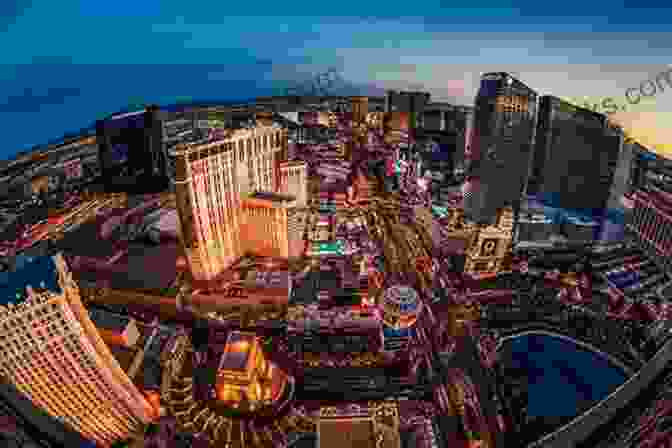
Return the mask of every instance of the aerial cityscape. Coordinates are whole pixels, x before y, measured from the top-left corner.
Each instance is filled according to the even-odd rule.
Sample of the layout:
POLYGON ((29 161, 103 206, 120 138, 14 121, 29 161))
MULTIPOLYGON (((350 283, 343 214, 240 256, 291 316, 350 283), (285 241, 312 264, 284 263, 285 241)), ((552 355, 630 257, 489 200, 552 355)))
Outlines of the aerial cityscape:
POLYGON ((672 443, 669 401, 672 349, 672 161, 648 149, 605 115, 538 92, 508 72, 484 72, 472 107, 436 101, 425 91, 389 90, 382 96, 335 96, 322 84, 308 95, 301 92, 227 105, 147 106, 102 118, 87 133, 3 162, 0 237, 0 376, 0 433, 8 446, 129 448, 134 447, 311 447, 433 448, 444 447, 664 447, 672 443))

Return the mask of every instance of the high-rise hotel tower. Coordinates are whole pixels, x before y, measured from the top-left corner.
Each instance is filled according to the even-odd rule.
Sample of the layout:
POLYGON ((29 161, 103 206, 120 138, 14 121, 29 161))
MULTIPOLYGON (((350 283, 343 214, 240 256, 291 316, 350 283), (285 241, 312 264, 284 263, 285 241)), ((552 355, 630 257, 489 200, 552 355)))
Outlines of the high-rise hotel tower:
POLYGON ((659 155, 650 154, 640 155, 637 159, 637 169, 641 171, 636 182, 633 198, 632 222, 628 224, 628 230, 634 235, 635 239, 654 261, 667 272, 672 272, 672 162, 659 155))
POLYGON ((519 208, 526 187, 532 159, 536 128, 537 102, 537 94, 527 86, 507 73, 487 73, 482 75, 480 87, 476 98, 471 139, 465 151, 465 161, 468 167, 465 188, 465 218, 472 222, 493 225, 497 220, 499 210, 510 207, 516 212, 519 208))
POLYGON ((225 138, 212 142, 203 142, 181 146, 176 152, 176 169, 175 188, 178 211, 182 230, 181 235, 187 258, 193 277, 198 280, 212 280, 242 255, 245 249, 239 238, 241 222, 241 197, 256 191, 276 191, 277 185, 276 156, 286 145, 286 132, 273 124, 258 121, 255 127, 230 130, 225 138))
POLYGON ((108 447, 115 441, 127 438, 153 419, 154 410, 125 373, 97 331, 80 299, 78 288, 61 255, 50 257, 39 257, 28 262, 0 280, 0 374, 12 382, 17 389, 37 406, 103 447, 108 447))

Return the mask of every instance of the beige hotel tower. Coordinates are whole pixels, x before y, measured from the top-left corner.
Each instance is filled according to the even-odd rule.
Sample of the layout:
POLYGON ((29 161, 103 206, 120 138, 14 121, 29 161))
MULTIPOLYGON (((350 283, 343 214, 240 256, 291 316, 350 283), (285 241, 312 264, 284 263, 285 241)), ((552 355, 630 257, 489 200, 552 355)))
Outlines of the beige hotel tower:
POLYGON ((175 185, 176 199, 181 228, 181 236, 188 264, 195 280, 213 280, 240 257, 246 251, 246 245, 240 237, 245 218, 242 214, 242 201, 246 196, 259 191, 274 192, 278 187, 278 169, 275 158, 286 148, 287 137, 284 130, 267 122, 258 121, 254 128, 232 129, 222 140, 182 145, 176 150, 176 168, 175 185))
MULTIPOLYGON (((40 278, 34 280, 37 285, 20 285, 9 298, 6 282, 0 307, 0 374, 10 380, 18 390, 37 406, 103 447, 108 447, 115 441, 125 439, 151 421, 154 410, 123 370, 97 331, 81 301, 78 288, 61 255, 50 257, 38 257, 46 268, 45 282, 40 278)), ((12 273, 11 282, 20 274, 12 273)))

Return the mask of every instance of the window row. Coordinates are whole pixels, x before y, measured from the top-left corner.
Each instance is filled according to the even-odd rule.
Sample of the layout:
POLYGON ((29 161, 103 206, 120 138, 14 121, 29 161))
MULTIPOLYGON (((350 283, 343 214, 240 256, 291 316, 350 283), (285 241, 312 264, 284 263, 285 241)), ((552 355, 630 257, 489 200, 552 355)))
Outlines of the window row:
POLYGON ((43 305, 38 308, 29 310, 27 313, 5 320, 2 324, 1 328, 5 334, 12 332, 15 328, 30 324, 36 317, 43 317, 57 312, 59 307, 57 303, 49 303, 43 305))
POLYGON ((232 142, 223 144, 225 149, 232 152, 234 161, 241 161, 251 159, 253 155, 259 155, 261 150, 281 146, 282 136, 281 132, 276 132, 271 135, 267 134, 257 137, 243 139, 239 139, 236 143, 232 142))

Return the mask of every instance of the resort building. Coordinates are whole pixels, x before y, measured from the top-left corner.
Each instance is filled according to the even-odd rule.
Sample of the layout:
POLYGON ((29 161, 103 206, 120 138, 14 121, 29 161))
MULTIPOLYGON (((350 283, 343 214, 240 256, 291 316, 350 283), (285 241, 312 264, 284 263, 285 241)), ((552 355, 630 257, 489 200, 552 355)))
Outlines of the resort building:
POLYGON ((672 266, 672 194, 660 187, 650 186, 646 189, 640 189, 634 193, 634 207, 632 223, 627 226, 633 232, 643 248, 669 273, 672 266))
POLYGON ((129 378, 104 341, 81 302, 78 287, 60 254, 53 257, 42 257, 27 261, 25 265, 0 280, 1 297, 0 318, 0 373, 37 406, 103 447, 108 447, 117 440, 125 439, 139 430, 156 416, 155 409, 129 378))
POLYGON ((176 170, 175 187, 178 213, 180 218, 182 241, 193 276, 197 279, 213 279, 239 258, 245 252, 240 238, 241 214, 241 196, 256 191, 276 191, 276 155, 285 145, 286 133, 280 128, 258 123, 255 127, 227 130, 227 134, 220 140, 180 146, 176 151, 176 170))
POLYGON ((289 162, 284 162, 280 164, 280 173, 279 192, 283 194, 290 195, 296 197, 296 207, 306 207, 308 194, 307 185, 308 175, 306 162, 291 161, 289 162))
POLYGON ((217 374, 216 395, 218 400, 235 408, 251 411, 264 405, 269 404, 280 398, 287 384, 287 375, 269 362, 265 358, 258 339, 254 333, 236 332, 229 333, 224 351, 221 357, 217 374), (243 405, 248 409, 242 409, 243 405))
POLYGON ((287 258, 289 254, 288 231, 288 210, 294 207, 296 203, 292 196, 261 192, 257 192, 242 200, 241 223, 239 237, 243 251, 243 253, 252 252, 256 255, 287 258))

